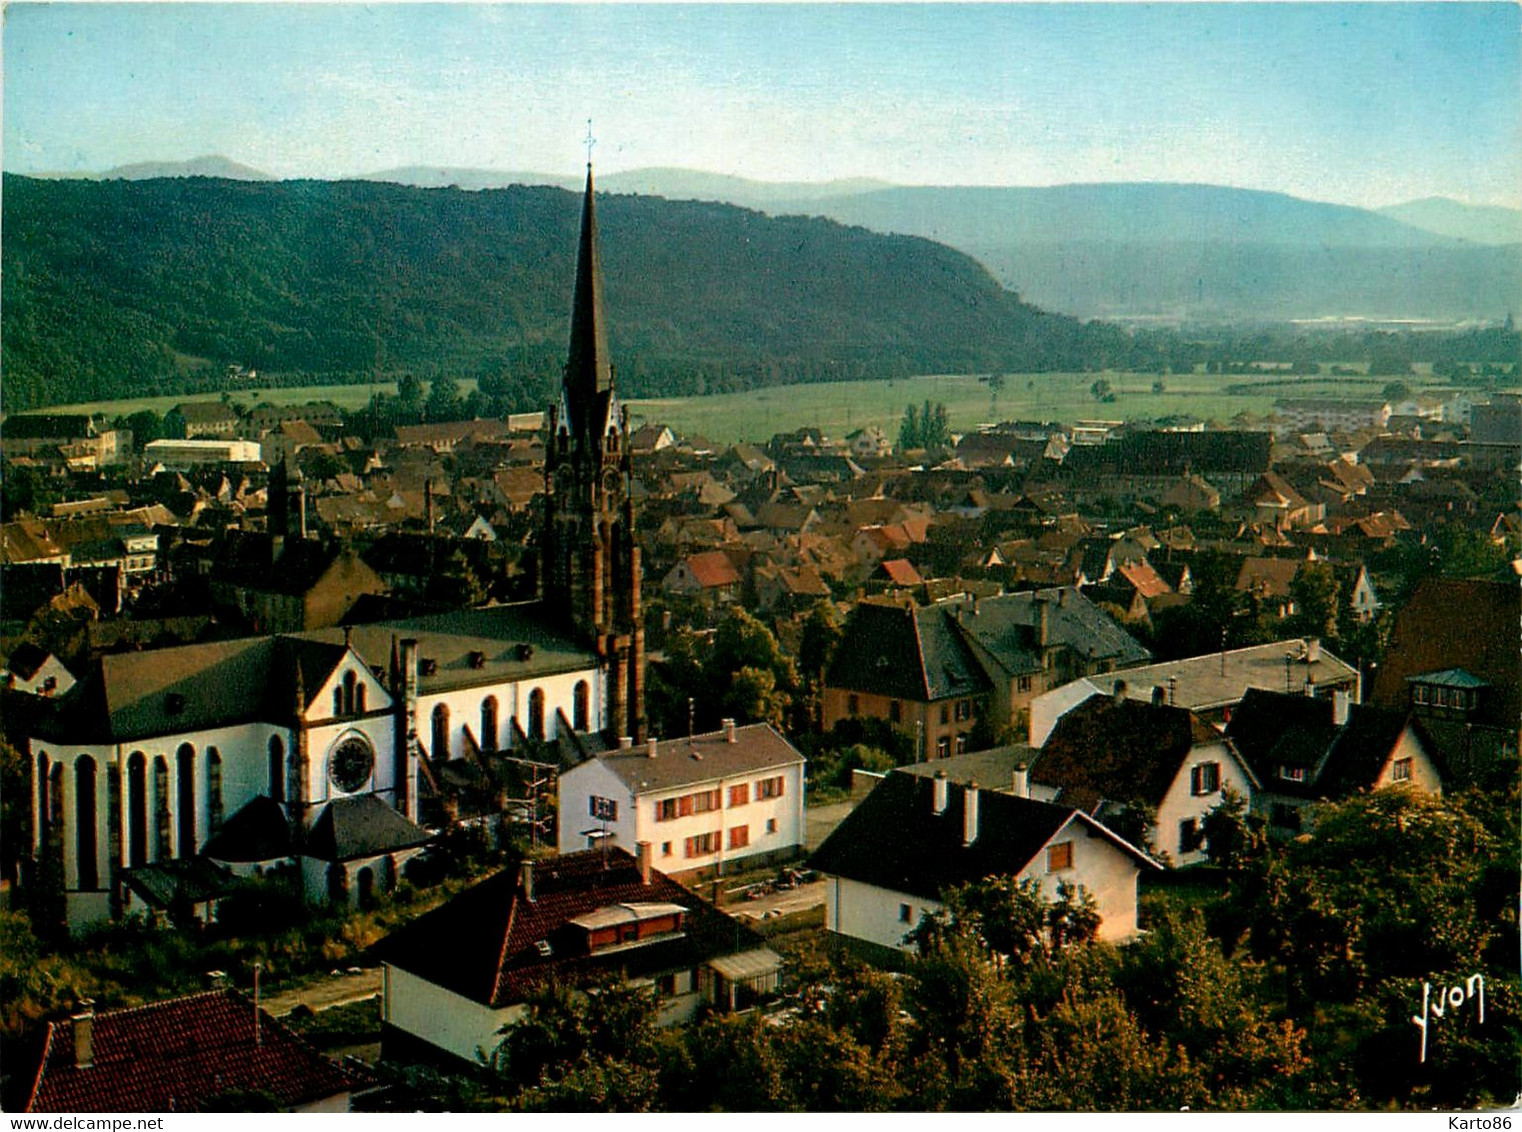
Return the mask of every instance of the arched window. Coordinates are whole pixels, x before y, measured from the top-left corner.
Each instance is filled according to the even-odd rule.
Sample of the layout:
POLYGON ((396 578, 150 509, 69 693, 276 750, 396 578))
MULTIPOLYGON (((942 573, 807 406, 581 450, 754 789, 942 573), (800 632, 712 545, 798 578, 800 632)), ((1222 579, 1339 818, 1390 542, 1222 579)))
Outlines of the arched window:
POLYGON ((61 852, 66 832, 64 808, 65 804, 64 793, 64 768, 62 762, 54 761, 49 772, 49 815, 50 835, 57 839, 56 844, 61 852))
POLYGON ((340 686, 335 686, 332 695, 332 713, 335 718, 345 714, 345 708, 343 700, 344 689, 340 686))
POLYGON ((218 748, 209 747, 207 757, 207 811, 208 835, 214 835, 219 831, 223 816, 222 777, 222 763, 218 748))
POLYGON ((498 700, 493 696, 488 696, 481 704, 481 748, 486 751, 494 751, 498 749, 498 700))
POLYGON ((195 749, 189 744, 182 744, 177 750, 177 791, 176 810, 178 821, 178 843, 179 855, 183 857, 194 856, 197 847, 196 826, 195 760, 195 749))
POLYGON ((364 713, 367 709, 367 686, 363 683, 359 683, 355 689, 354 696, 354 711, 357 713, 364 713))
POLYGON ((450 713, 447 704, 439 703, 432 713, 432 745, 431 755, 436 760, 447 760, 450 756, 450 713))
POLYGON ((37 759, 37 768, 36 777, 38 797, 37 817, 40 827, 38 833, 39 841, 45 841, 47 832, 46 827, 51 818, 52 813, 49 794, 49 760, 46 752, 39 752, 37 759))
POLYGON ((531 691, 529 698, 529 737, 536 740, 543 740, 545 736, 545 696, 543 690, 537 688, 531 691))
POLYGON ((269 795, 275 802, 284 803, 286 799, 286 778, 284 748, 281 738, 277 735, 271 735, 268 744, 268 769, 269 795))
POLYGON ((590 730, 590 689, 587 681, 581 680, 575 686, 573 692, 573 728, 579 732, 584 732, 590 730))
POLYGON ((348 879, 344 865, 339 862, 333 862, 329 867, 327 875, 328 896, 330 901, 336 904, 348 904, 348 879))
POLYGON ((76 792, 75 796, 77 885, 82 890, 98 889, 98 873, 96 827, 96 762, 91 756, 83 756, 75 762, 76 792))
POLYGON ((374 874, 371 868, 367 866, 360 869, 357 875, 358 900, 360 908, 368 910, 374 906, 375 896, 375 885, 374 874))
POLYGON ((343 676, 343 697, 345 714, 352 714, 356 709, 356 674, 351 669, 343 676))
POLYGON ((131 753, 128 762, 128 841, 129 865, 133 867, 147 864, 147 818, 146 759, 141 751, 131 753))
POLYGON ((153 774, 155 813, 154 829, 155 837, 154 861, 165 861, 172 857, 172 835, 168 764, 164 756, 157 756, 154 761, 153 774))

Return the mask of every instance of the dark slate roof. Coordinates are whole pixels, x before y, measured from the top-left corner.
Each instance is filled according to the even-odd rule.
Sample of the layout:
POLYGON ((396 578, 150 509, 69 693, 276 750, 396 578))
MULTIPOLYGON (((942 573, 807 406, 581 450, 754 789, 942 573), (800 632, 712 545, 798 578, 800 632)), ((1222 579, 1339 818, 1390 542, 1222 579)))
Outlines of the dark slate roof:
POLYGON ((683 737, 656 742, 656 758, 649 758, 648 745, 606 751, 594 756, 625 782, 634 793, 664 790, 679 786, 696 785, 732 776, 773 770, 803 763, 803 756, 769 724, 760 723, 735 727, 735 742, 729 743, 723 730, 687 738, 683 737))
POLYGON ((623 849, 611 847, 553 857, 533 863, 534 900, 525 899, 516 865, 497 874, 383 939, 373 950, 380 959, 475 1002, 496 1008, 522 1001, 533 988, 552 978, 566 983, 604 970, 636 977, 699 966, 710 959, 762 947, 761 938, 656 870, 649 885, 643 885, 636 860, 623 849), (571 918, 619 903, 673 903, 688 909, 682 934, 598 955, 586 952, 585 932, 568 924, 571 918), (536 944, 548 943, 548 957, 536 944))
POLYGON ((327 861, 344 861, 413 848, 428 842, 430 835, 375 795, 367 794, 335 799, 325 806, 314 823, 302 850, 303 855, 327 861))
POLYGON ((1418 674, 1406 677, 1407 682, 1416 682, 1436 686, 1466 689, 1489 687, 1488 683, 1461 668, 1451 668, 1439 672, 1418 674))
POLYGON ((1090 825, 1145 867, 1156 865, 1146 855, 1071 807, 979 789, 978 834, 971 846, 964 845, 964 816, 968 787, 948 782, 948 806, 940 816, 934 813, 934 779, 896 771, 888 775, 831 833, 811 857, 810 864, 822 872, 926 899, 939 899, 946 889, 992 876, 1018 874, 1055 835, 1074 817, 1090 825))
POLYGON ((50 1022, 43 1055, 26 1112, 161 1112, 201 1110, 222 1093, 255 1090, 270 1093, 284 1109, 306 1105, 353 1090, 362 1080, 323 1056, 262 1010, 256 1040, 255 1007, 234 991, 214 991, 147 1005, 97 1013, 92 1024, 93 1060, 88 1069, 75 1066, 74 1021, 50 1022))
POLYGON ((50 654, 38 645, 29 641, 23 641, 14 648, 7 659, 7 668, 14 674, 24 680, 30 680, 47 660, 50 654))
POLYGON ((1075 589, 1064 587, 948 603, 947 610, 958 614, 955 625, 1010 675, 1037 671, 1043 668, 1037 642, 1038 602, 1045 601, 1047 608, 1049 642, 1095 661, 1110 661, 1120 667, 1144 663, 1152 654, 1134 640, 1105 613, 1075 589))
POLYGON ((237 888, 237 879, 229 870, 201 857, 170 860, 125 870, 123 874, 124 882, 154 908, 170 909, 179 904, 194 904, 228 895, 237 888))
POLYGON ((1059 790, 1058 800, 1091 813, 1104 800, 1126 802, 1138 800, 1154 806, 1161 802, 1187 754, 1194 746, 1224 742, 1223 736, 1186 709, 1095 694, 1059 718, 1030 771, 1030 782, 1059 790))
MULTIPOLYGON (((1360 789, 1371 789, 1408 724, 1408 712, 1384 710, 1366 705, 1352 705, 1347 725, 1342 728, 1328 751, 1317 781, 1319 792, 1330 797, 1341 797, 1360 789)), ((1428 750, 1419 725, 1415 725, 1416 738, 1428 750)))
POLYGON ((830 686, 922 702, 980 694, 990 689, 990 681, 952 624, 947 606, 920 607, 863 601, 851 612, 825 682, 830 686))
POLYGON ((244 863, 269 861, 289 857, 295 852, 286 815, 278 802, 266 795, 258 795, 225 821, 217 832, 203 846, 202 855, 213 860, 244 863))
POLYGON ((1064 473, 1077 475, 1108 474, 1155 476, 1175 476, 1190 471, 1206 475, 1217 473, 1243 475, 1260 473, 1269 469, 1271 462, 1272 434, 1267 432, 1211 430, 1204 432, 1138 431, 1099 446, 1073 446, 1064 462, 1064 473))
POLYGON ((1316 769, 1336 732, 1333 726, 1334 705, 1330 700, 1249 687, 1240 702, 1233 708, 1225 733, 1261 782, 1274 791, 1295 793, 1312 786, 1316 769), (1306 766, 1308 776, 1303 784, 1279 779, 1279 766, 1306 766))

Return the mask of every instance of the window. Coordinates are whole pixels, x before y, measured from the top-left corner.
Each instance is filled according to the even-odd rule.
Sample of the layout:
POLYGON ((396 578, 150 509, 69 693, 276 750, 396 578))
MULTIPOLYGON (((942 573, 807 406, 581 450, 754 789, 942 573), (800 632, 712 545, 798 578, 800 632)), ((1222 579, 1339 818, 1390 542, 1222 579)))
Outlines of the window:
POLYGON ((1202 841, 1202 836, 1198 828, 1196 819, 1187 819, 1179 822, 1179 852, 1188 853, 1198 849, 1202 841))
POLYGON ((98 888, 98 872, 96 830, 96 763, 90 756, 83 756, 75 762, 76 857, 79 889, 92 890, 98 888))
POLYGON ((678 799, 673 798, 659 801, 655 803, 655 821, 660 822, 675 820, 678 816, 678 799))
POLYGON ((906 903, 899 904, 899 913, 898 918, 901 923, 910 923, 912 915, 912 906, 906 903))
POLYGON ((336 717, 344 714, 343 701, 343 689, 336 685, 333 690, 332 699, 333 699, 332 714, 336 717))
POLYGON ((902 703, 897 699, 890 701, 889 708, 889 718, 891 722, 898 723, 902 721, 902 703))
POLYGON ((180 856, 193 856, 196 851, 195 750, 190 744, 182 744, 177 750, 177 791, 176 808, 178 820, 178 843, 180 856))
POLYGON ((1412 774, 1412 758, 1402 758, 1394 761, 1392 765, 1391 774, 1391 780, 1397 782, 1410 781, 1412 774))
POLYGON ((756 783, 756 796, 758 800, 782 797, 784 793, 784 785, 785 781, 783 776, 777 776, 761 780, 756 783))
POLYGON ((708 791, 699 792, 693 795, 693 810, 697 813, 705 813, 720 809, 722 805, 722 793, 719 788, 708 791))
POLYGON ((450 713, 447 705, 441 703, 436 706, 432 714, 432 749, 429 753, 434 760, 445 760, 449 758, 450 735, 450 713))
POLYGON ((495 751, 498 747, 498 700, 493 696, 489 696, 481 703, 481 735, 480 746, 483 751, 495 751))
POLYGON ((207 797, 208 833, 213 835, 219 831, 223 816, 222 765, 219 750, 215 747, 209 747, 207 759, 207 797))
POLYGON ((535 740, 542 741, 546 738, 545 725, 545 695, 542 689, 535 688, 529 695, 529 737, 535 740))
POLYGON ((618 815, 618 808, 616 799, 595 796, 589 796, 589 816, 594 819, 602 821, 617 821, 618 815))
POLYGON ((1415 703, 1420 704, 1427 704, 1429 701, 1429 689, 1424 685, 1417 684, 1413 686, 1413 698, 1415 703))
POLYGON ((168 763, 164 756, 159 756, 154 759, 153 773, 154 807, 155 861, 166 861, 171 858, 173 851, 168 763))
POLYGON ((128 761, 128 810, 129 862, 134 867, 147 864, 147 835, 146 760, 144 754, 139 751, 132 753, 128 761))
POLYGON ((1072 867, 1072 841, 1065 841, 1048 846, 1047 865, 1048 872, 1064 870, 1072 867))
POLYGON ((936 742, 936 758, 947 758, 950 754, 950 738, 947 736, 940 736, 936 742))
POLYGON ((342 684, 343 694, 343 714, 352 714, 356 709, 356 686, 357 682, 355 673, 351 670, 345 673, 342 684))
POLYGON ((677 816, 682 817, 691 816, 694 811, 694 795, 686 795, 677 799, 677 816))
POLYGON ((1197 796, 1213 794, 1220 789, 1220 764, 1215 762, 1197 764, 1191 770, 1191 794, 1197 796))
POLYGON ((1279 769, 1279 776, 1281 780, 1300 783, 1306 781, 1306 768, 1302 766, 1281 765, 1279 769))
POLYGON ((685 842, 685 856, 690 858, 715 854, 719 851, 721 843, 719 831, 703 834, 687 838, 685 842))
POLYGON ((749 845, 749 826, 741 826, 731 827, 729 831, 729 848, 732 850, 744 848, 749 845))
POLYGON ((573 691, 573 729, 579 732, 584 732, 590 729, 590 691, 588 681, 582 680, 577 683, 573 691))
POLYGON ((1033 687, 1033 677, 1029 675, 1019 676, 1017 682, 1017 690, 1022 693, 1030 692, 1033 687))
POLYGON ((959 721, 966 721, 972 718, 972 700, 958 700, 955 705, 955 718, 959 721))
POLYGON ((860 711, 860 705, 859 696, 853 693, 848 696, 847 705, 847 709, 848 715, 854 717, 859 715, 860 711))
POLYGON ((778 822, 776 818, 769 818, 766 823, 766 832, 769 834, 773 834, 777 833, 778 827, 778 822))
POLYGON ((673 851, 672 842, 668 841, 662 843, 661 849, 663 857, 670 857, 673 851))
POLYGON ((944 726, 950 722, 950 707, 946 704, 942 704, 940 708, 940 721, 944 726))
POLYGON ((367 685, 361 683, 355 688, 354 711, 357 713, 364 713, 367 709, 367 685))
POLYGON ((730 787, 729 806, 733 807, 746 805, 749 801, 749 784, 747 783, 730 787))
POLYGON ((271 736, 268 743, 268 777, 270 797, 278 803, 284 803, 286 794, 285 787, 285 772, 283 743, 279 736, 271 736))

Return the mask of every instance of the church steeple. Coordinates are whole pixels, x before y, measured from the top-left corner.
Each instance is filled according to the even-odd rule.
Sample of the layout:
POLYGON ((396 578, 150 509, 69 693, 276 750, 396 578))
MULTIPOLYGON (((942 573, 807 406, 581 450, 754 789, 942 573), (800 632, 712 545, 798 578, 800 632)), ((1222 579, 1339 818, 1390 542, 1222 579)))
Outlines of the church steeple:
POLYGON ((589 161, 583 202, 568 356, 564 376, 565 398, 573 434, 585 436, 589 422, 577 416, 601 406, 613 384, 602 306, 602 286, 592 166, 589 161))
POLYGON ((645 657, 640 588, 640 551, 635 539, 627 413, 617 402, 603 316, 599 247, 592 168, 589 160, 582 210, 569 346, 559 404, 551 408, 545 464, 545 506, 540 551, 540 592, 548 613, 588 643, 599 657, 605 672, 601 716, 610 735, 644 739, 643 688, 645 657))

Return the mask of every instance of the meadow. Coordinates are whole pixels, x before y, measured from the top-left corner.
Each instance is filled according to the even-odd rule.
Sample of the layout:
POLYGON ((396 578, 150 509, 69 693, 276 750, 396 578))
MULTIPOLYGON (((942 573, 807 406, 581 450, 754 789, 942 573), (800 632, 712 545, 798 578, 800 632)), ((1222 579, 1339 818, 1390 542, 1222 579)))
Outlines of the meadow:
MULTIPOLYGON (((717 443, 766 439, 778 432, 812 425, 835 437, 875 424, 894 442, 907 405, 943 402, 953 431, 970 431, 980 424, 1015 419, 1072 422, 1082 419, 1149 420, 1186 414, 1224 426, 1242 412, 1258 418, 1269 414, 1276 399, 1288 396, 1376 398, 1388 379, 1367 377, 1217 375, 1200 373, 1163 376, 1133 373, 1053 373, 1009 375, 996 397, 986 381, 967 374, 780 386, 741 393, 629 401, 634 423, 663 423, 683 435, 698 435, 717 443), (1114 401, 1097 401, 1090 389, 1101 378, 1110 385, 1114 401), (1163 382, 1163 392, 1153 391, 1158 379, 1163 382)), ((247 408, 263 402, 297 404, 313 400, 328 400, 347 410, 362 408, 375 392, 396 393, 395 382, 242 389, 227 394, 234 404, 247 408)), ((182 394, 54 406, 42 412, 96 412, 114 418, 149 408, 161 415, 185 400, 210 398, 182 394)), ((1405 379, 1415 389, 1431 380, 1420 375, 1405 379)), ((474 380, 459 380, 462 395, 474 390, 474 380)))

